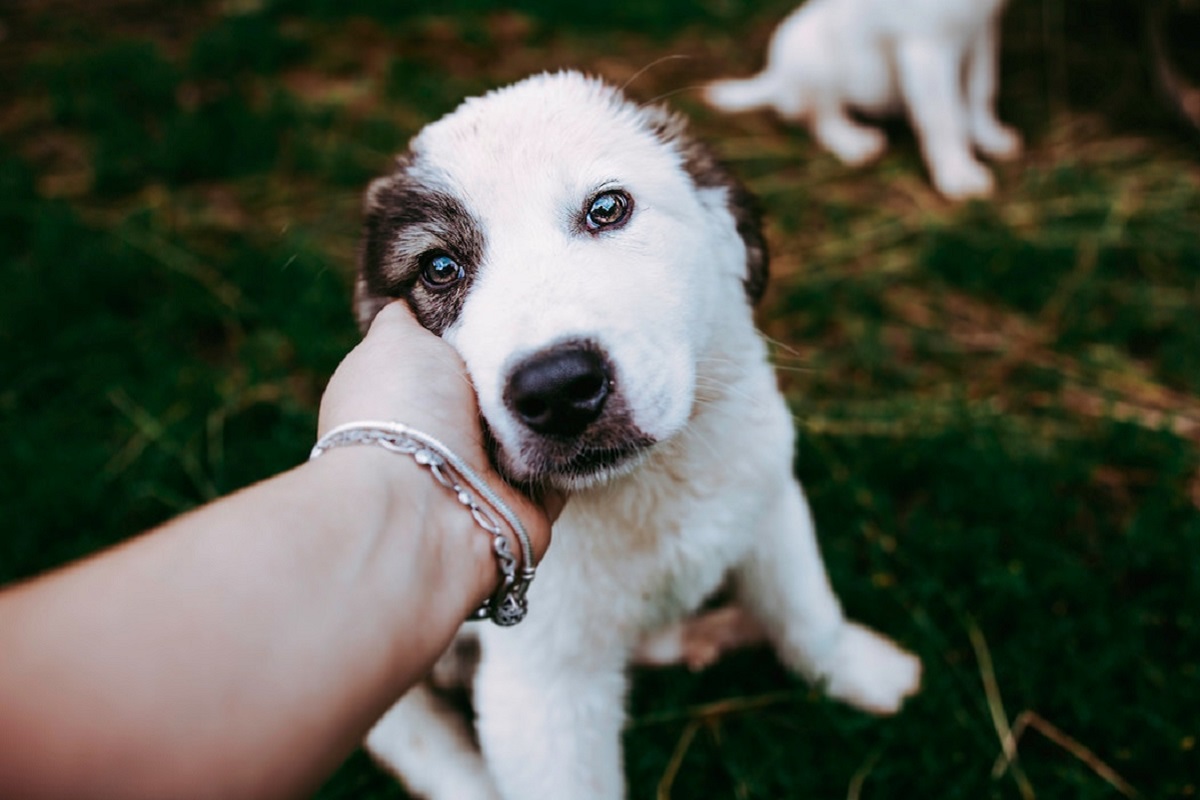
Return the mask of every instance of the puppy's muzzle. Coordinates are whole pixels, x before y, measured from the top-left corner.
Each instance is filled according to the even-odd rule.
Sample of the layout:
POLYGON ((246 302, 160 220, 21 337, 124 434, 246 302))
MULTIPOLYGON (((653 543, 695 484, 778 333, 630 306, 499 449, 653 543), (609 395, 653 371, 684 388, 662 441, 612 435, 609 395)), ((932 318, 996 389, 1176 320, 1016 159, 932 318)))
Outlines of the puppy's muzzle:
POLYGON ((582 435, 602 415, 611 391, 612 377, 605 359, 595 348, 584 343, 566 343, 539 351, 516 366, 510 374, 505 394, 506 406, 521 423, 537 434, 555 439, 573 439, 582 435))
POLYGON ((516 428, 510 440, 497 450, 497 466, 516 482, 545 482, 565 488, 580 488, 636 464, 639 456, 657 441, 636 425, 626 397, 619 386, 619 375, 604 349, 591 339, 570 339, 540 349, 517 361, 507 374, 503 396, 507 414, 516 428))

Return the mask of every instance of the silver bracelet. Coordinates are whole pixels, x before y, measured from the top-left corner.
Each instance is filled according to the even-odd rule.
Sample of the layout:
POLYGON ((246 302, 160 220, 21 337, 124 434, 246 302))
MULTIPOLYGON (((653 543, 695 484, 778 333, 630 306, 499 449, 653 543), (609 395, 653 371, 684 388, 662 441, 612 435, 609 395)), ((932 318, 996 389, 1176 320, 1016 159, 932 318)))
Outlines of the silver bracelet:
POLYGON ((532 546, 527 532, 518 517, 465 462, 435 438, 398 422, 362 421, 336 427, 321 438, 312 449, 308 460, 314 459, 333 447, 362 444, 378 445, 389 451, 411 456, 420 465, 428 468, 436 481, 453 492, 459 503, 469 510, 477 525, 491 535, 501 581, 496 591, 467 620, 490 619, 499 626, 511 626, 521 621, 527 612, 526 593, 535 573, 532 546), (521 550, 521 568, 495 516, 477 502, 472 490, 513 530, 521 550))

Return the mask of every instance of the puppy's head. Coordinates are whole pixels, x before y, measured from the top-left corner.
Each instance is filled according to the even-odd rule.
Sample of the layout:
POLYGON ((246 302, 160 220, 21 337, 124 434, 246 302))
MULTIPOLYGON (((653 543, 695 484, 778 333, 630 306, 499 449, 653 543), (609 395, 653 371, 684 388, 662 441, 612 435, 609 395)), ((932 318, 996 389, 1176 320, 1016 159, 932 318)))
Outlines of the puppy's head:
POLYGON ((497 465, 515 480, 578 488, 630 468, 647 449, 679 432, 693 412, 697 372, 729 314, 749 325, 748 305, 759 298, 766 281, 766 252, 751 199, 707 151, 687 136, 683 119, 661 108, 635 105, 603 82, 569 72, 537 76, 469 101, 417 134, 390 174, 373 182, 367 191, 356 299, 359 321, 365 328, 384 303, 405 297, 423 325, 447 340, 461 353, 476 389, 482 414, 497 446, 497 465))

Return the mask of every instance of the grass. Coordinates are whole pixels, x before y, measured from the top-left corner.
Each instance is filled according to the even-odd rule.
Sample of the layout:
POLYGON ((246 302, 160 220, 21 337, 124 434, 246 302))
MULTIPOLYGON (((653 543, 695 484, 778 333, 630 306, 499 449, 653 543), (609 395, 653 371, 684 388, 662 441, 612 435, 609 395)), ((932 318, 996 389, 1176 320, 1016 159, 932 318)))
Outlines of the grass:
MULTIPOLYGON (((1183 798, 1196 796, 1200 700, 1200 179, 1196 145, 1155 102, 1139 52, 1134 2, 1016 0, 1007 18, 1002 112, 1027 134, 1028 156, 997 171, 1001 188, 994 201, 953 207, 930 192, 910 134, 894 125, 890 155, 871 169, 846 171, 799 132, 766 115, 716 117, 689 88, 717 74, 754 69, 772 25, 790 2, 629 3, 604 8, 526 0, 501 13, 476 0, 425 6, 369 0, 185 3, 116 0, 106 3, 22 3, 0 11, 6 38, 0 65, 0 253, 6 290, 0 294, 0 510, 0 582, 27 576, 124 538, 173 514, 301 461, 311 441, 320 388, 356 335, 349 308, 359 191, 417 129, 467 95, 539 70, 571 65, 606 74, 642 99, 669 96, 765 201, 775 280, 760 314, 799 424, 798 468, 812 499, 832 577, 849 611, 918 650, 928 668, 924 692, 897 717, 879 721, 825 701, 759 651, 736 653, 703 675, 668 669, 637 674, 625 751, 631 797, 1183 798)), ((404 797, 361 753, 331 778, 319 797, 404 797)))

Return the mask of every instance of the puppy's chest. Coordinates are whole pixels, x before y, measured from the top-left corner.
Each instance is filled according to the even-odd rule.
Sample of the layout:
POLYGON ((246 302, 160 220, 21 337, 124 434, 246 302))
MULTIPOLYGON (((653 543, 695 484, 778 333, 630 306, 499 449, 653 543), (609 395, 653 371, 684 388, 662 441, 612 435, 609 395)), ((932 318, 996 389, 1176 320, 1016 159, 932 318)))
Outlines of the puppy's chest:
POLYGON ((741 560, 746 548, 745 519, 739 520, 739 502, 721 503, 709 499, 668 503, 649 516, 625 515, 588 509, 564 519, 565 529, 555 533, 554 564, 547 564, 546 583, 555 603, 566 602, 581 614, 586 614, 590 625, 605 617, 612 629, 631 637, 674 620, 694 610, 719 587, 731 566, 741 560))

